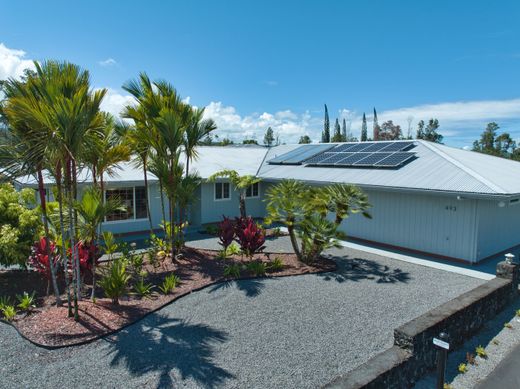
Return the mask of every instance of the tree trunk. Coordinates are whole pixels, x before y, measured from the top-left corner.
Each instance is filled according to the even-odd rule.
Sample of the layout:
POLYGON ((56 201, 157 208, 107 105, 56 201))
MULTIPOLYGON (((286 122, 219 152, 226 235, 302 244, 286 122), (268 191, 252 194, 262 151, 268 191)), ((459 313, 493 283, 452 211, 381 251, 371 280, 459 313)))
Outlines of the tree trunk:
POLYGON ((247 217, 246 212, 245 192, 245 190, 241 190, 239 197, 239 202, 240 214, 242 218, 246 218, 247 217))
POLYGON ((187 155, 186 162, 186 167, 185 176, 188 177, 189 173, 189 165, 190 159, 187 155))
POLYGON ((68 257, 66 252, 65 243, 65 229, 64 225, 63 202, 63 193, 61 171, 61 161, 57 169, 56 180, 60 222, 60 230, 62 243, 61 244, 61 253, 63 260, 63 266, 64 270, 65 282, 67 293, 68 317, 73 317, 71 301, 70 284, 69 274, 68 257))
POLYGON ((148 189, 147 168, 147 161, 145 157, 141 160, 143 161, 144 181, 145 193, 146 207, 149 221, 150 229, 150 233, 153 234, 153 225, 152 220, 148 195, 148 189))
MULTIPOLYGON (((76 283, 78 301, 82 299, 81 291, 82 285, 81 272, 79 256, 78 247, 75 248, 76 253, 75 255, 77 267, 76 266, 77 278, 77 285, 76 283)), ((73 158, 71 161, 72 172, 73 190, 73 201, 78 201, 77 172, 76 162, 73 158)), ((73 221, 74 231, 75 235, 78 230, 78 215, 77 210, 73 207, 73 221)), ((72 202, 70 206, 72 207, 72 202)))
POLYGON ((290 221, 288 225, 288 231, 290 238, 291 243, 294 251, 299 260, 302 261, 302 255, 298 246, 298 244, 293 224, 294 222, 295 221, 290 221))
POLYGON ((165 209, 163 191, 163 187, 161 181, 159 180, 160 198, 161 202, 162 216, 163 223, 166 223, 167 220, 166 217, 165 209))
POLYGON ((77 258, 77 248, 75 244, 74 212, 72 208, 73 198, 73 192, 71 176, 72 174, 72 164, 70 158, 68 156, 66 167, 66 182, 68 202, 69 222, 69 235, 71 251, 71 259, 73 275, 73 280, 76 282, 73 288, 74 308, 74 320, 79 322, 78 303, 78 296, 79 290, 78 286, 79 282, 79 276, 77 258))
POLYGON ((40 198, 43 220, 45 234, 46 248, 46 253, 49 259, 49 265, 51 274, 51 278, 55 296, 56 298, 56 305, 61 307, 61 300, 58 286, 56 276, 56 271, 54 261, 54 253, 52 253, 50 247, 49 230, 48 217, 46 207, 46 201, 43 176, 40 168, 37 172, 38 180, 38 187, 40 198))
MULTIPOLYGON (((95 301, 96 298, 95 294, 96 288, 96 259, 98 258, 93 258, 92 267, 92 283, 91 300, 94 301, 95 301)), ((91 245, 94 245, 95 243, 95 236, 92 236, 91 239, 91 245)))

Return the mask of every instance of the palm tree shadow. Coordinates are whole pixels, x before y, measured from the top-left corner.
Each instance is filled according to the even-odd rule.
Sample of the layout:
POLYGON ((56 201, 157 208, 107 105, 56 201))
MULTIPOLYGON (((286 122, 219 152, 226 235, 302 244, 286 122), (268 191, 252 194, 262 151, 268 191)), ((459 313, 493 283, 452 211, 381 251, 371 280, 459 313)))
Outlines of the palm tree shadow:
POLYGON ((149 373, 159 373, 158 389, 171 388, 179 386, 174 377, 184 380, 193 379, 200 387, 211 388, 219 386, 225 381, 234 377, 230 372, 216 365, 213 361, 216 352, 214 349, 217 344, 226 342, 229 338, 227 333, 203 324, 191 324, 183 320, 170 318, 166 315, 154 314, 122 331, 116 335, 106 340, 110 343, 110 353, 112 357, 111 366, 123 365, 134 377, 149 373))
POLYGON ((224 290, 234 286, 239 290, 245 293, 246 296, 252 298, 258 296, 262 291, 265 288, 264 279, 248 279, 246 280, 236 280, 221 282, 214 285, 210 287, 209 292, 211 293, 215 292, 219 290, 224 290))
POLYGON ((390 268, 389 266, 370 260, 358 258, 333 257, 337 264, 337 269, 333 272, 323 273, 319 274, 323 279, 328 281, 333 280, 340 282, 352 281, 357 282, 364 280, 372 280, 378 283, 393 283, 400 282, 407 283, 411 278, 410 273, 402 271, 400 268, 390 268))

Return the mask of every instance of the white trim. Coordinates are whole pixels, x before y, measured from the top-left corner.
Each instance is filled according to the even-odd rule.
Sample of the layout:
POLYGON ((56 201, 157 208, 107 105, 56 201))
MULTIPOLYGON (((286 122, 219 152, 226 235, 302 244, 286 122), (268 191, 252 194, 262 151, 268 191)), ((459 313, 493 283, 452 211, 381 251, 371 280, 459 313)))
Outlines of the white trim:
POLYGON ((220 181, 218 182, 214 182, 213 188, 214 190, 214 201, 217 202, 226 201, 230 201, 231 199, 231 184, 228 182, 224 182, 220 181), (221 184, 222 186, 222 195, 224 195, 224 184, 227 184, 229 188, 228 192, 229 196, 230 197, 223 197, 219 199, 216 198, 216 186, 217 184, 221 184))
MULTIPOLYGON (((260 188, 260 182, 258 182, 252 185, 251 186, 251 187, 256 184, 257 186, 258 184, 258 192, 256 196, 252 195, 253 196, 247 196, 247 187, 246 190, 246 194, 245 198, 248 199, 253 199, 260 198, 261 189, 260 188)), ((253 189, 251 189, 251 193, 253 193, 253 189)))

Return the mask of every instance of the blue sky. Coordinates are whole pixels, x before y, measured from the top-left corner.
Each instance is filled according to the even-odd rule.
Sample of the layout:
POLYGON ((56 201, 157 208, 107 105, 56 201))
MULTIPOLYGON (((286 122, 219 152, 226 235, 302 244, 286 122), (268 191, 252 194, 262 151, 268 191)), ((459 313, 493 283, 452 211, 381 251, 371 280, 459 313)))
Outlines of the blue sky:
POLYGON ((255 136, 259 139, 270 124, 285 142, 295 141, 305 132, 317 141, 322 126, 324 102, 328 104, 332 121, 337 116, 347 118, 355 135, 359 133, 359 117, 376 106, 381 120, 391 119, 407 128, 407 117, 413 117, 412 126, 419 120, 437 116, 447 144, 460 147, 470 145, 488 121, 496 120, 505 130, 520 140, 520 1, 458 1, 182 1, 36 1, 16 2, 1 0, 2 20, 0 26, 0 77, 15 75, 30 60, 65 59, 90 69, 94 86, 111 88, 104 108, 116 112, 128 99, 121 88, 121 84, 144 70, 153 78, 163 78, 173 83, 184 97, 196 106, 208 106, 207 113, 217 121, 221 135, 239 139, 255 136))

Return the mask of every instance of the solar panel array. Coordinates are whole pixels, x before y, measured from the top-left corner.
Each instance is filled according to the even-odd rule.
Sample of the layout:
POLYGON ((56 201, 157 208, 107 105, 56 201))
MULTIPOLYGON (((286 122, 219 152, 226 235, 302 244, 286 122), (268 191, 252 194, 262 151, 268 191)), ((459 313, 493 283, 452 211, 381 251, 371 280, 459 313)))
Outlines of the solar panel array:
POLYGON ((414 141, 397 141, 389 142, 379 141, 375 142, 343 143, 336 145, 326 145, 324 144, 303 146, 268 161, 269 164, 304 164, 310 166, 357 167, 388 168, 397 168, 415 158, 415 153, 407 151, 415 147, 414 141))

